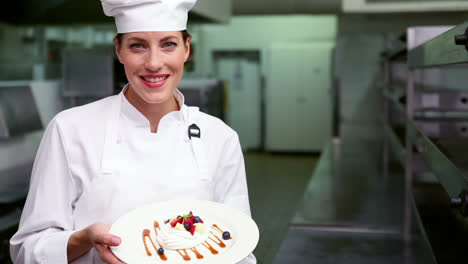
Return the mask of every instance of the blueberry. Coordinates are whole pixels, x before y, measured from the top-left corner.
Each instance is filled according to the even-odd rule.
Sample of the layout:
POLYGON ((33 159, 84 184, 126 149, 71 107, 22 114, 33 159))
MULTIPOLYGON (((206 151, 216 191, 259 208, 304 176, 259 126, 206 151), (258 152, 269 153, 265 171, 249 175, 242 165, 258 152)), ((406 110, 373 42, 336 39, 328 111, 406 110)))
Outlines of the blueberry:
POLYGON ((183 216, 178 215, 180 216, 177 216, 177 219, 181 218, 183 216))
POLYGON ((223 232, 222 236, 224 240, 226 240, 230 238, 230 233, 228 231, 224 231, 226 232, 223 232))
POLYGON ((194 219, 194 223, 200 223, 200 219, 201 220, 199 216, 195 216, 194 219))
POLYGON ((163 248, 159 248, 158 251, 158 255, 163 255, 164 253, 164 249, 163 248))
POLYGON ((190 229, 190 224, 189 223, 185 223, 184 226, 185 229, 188 230, 190 229))

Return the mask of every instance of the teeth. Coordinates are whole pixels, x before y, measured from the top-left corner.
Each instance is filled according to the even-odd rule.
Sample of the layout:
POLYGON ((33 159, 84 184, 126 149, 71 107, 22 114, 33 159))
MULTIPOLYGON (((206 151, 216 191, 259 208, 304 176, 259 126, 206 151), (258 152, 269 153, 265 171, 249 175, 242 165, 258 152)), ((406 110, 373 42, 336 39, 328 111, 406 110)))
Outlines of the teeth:
POLYGON ((167 76, 163 77, 153 78, 148 78, 144 77, 144 80, 148 82, 157 82, 165 80, 167 77, 167 76))

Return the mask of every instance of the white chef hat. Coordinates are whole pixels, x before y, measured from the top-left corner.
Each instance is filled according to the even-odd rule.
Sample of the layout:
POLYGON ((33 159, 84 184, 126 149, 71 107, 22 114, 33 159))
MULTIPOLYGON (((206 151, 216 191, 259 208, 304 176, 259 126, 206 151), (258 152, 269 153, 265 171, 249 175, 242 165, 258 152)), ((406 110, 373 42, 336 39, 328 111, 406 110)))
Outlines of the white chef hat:
POLYGON ((114 16, 118 33, 153 31, 181 31, 186 29, 188 13, 195 4, 197 0, 101 0, 104 12, 108 16, 114 16))

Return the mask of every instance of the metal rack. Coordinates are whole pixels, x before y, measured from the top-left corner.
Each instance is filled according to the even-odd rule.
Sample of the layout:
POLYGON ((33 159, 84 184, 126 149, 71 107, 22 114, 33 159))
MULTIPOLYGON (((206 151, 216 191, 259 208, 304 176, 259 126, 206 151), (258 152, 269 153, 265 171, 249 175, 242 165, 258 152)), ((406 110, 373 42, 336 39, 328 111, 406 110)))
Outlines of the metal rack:
POLYGON ((457 79, 463 82, 463 70, 468 74, 468 67, 463 68, 468 62, 468 21, 455 27, 409 27, 405 36, 391 45, 389 50, 384 54, 382 66, 384 80, 382 89, 383 101, 383 124, 385 135, 383 145, 383 159, 384 171, 388 171, 390 150, 404 167, 405 183, 405 198, 403 228, 402 233, 406 241, 411 241, 414 215, 433 252, 434 261, 440 263, 451 263, 455 258, 457 263, 466 263, 468 258, 460 252, 462 243, 467 237, 468 223, 465 219, 468 215, 468 157, 468 132, 468 87, 450 87, 447 80, 457 79), (401 45, 402 41, 406 41, 406 45, 401 45))

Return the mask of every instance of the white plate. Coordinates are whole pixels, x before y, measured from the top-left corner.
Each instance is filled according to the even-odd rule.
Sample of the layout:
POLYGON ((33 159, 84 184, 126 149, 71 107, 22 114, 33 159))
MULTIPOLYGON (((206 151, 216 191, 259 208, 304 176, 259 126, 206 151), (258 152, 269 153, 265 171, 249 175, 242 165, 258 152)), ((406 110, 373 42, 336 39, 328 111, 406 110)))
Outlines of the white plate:
MULTIPOLYGON (((111 227, 110 233, 121 237, 122 241, 120 246, 110 248, 116 256, 123 261, 130 264, 151 263, 227 263, 225 264, 238 262, 244 258, 255 249, 259 239, 259 231, 257 226, 253 220, 242 212, 238 210, 222 204, 208 201, 194 200, 171 200, 147 205, 136 209, 120 217, 111 227), (148 256, 143 242, 143 229, 150 229, 152 240, 156 242, 154 229, 153 225, 155 220, 161 225, 165 220, 178 215, 184 215, 191 211, 205 221, 216 225, 224 231, 229 231, 231 235, 232 239, 228 240, 222 240, 226 247, 222 248, 217 244, 210 240, 210 244, 220 253, 214 255, 205 246, 200 245, 195 248, 203 255, 203 259, 197 259, 195 254, 190 249, 186 250, 192 260, 185 261, 177 251, 169 250, 165 249, 166 261, 161 260, 159 256, 147 238, 147 243, 152 256, 148 256)), ((217 233, 217 237, 221 237, 221 233, 217 233)))

